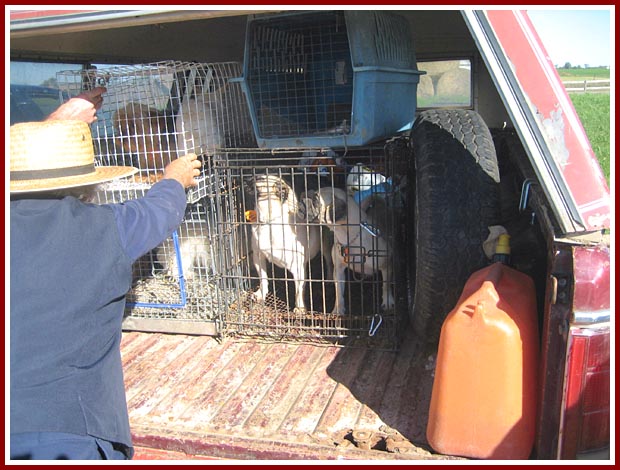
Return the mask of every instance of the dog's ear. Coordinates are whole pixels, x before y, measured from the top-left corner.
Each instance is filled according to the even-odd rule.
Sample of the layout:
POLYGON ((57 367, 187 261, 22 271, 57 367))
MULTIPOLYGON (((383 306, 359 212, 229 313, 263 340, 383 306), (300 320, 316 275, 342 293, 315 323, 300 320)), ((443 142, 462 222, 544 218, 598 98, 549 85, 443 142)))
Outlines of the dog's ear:
POLYGON ((246 175, 241 178, 242 185, 243 189, 247 192, 250 192, 255 190, 255 181, 253 177, 252 176, 248 176, 246 175))
POLYGON ((246 175, 240 178, 242 191, 243 193, 241 197, 243 198, 244 204, 245 209, 254 209, 256 205, 256 196, 257 198, 256 189, 256 183, 254 177, 246 175))
POLYGON ((275 189, 277 198, 283 203, 287 201, 289 197, 289 189, 287 184, 280 180, 274 187, 275 189))
POLYGON ((297 218, 299 221, 306 222, 316 222, 320 215, 320 205, 317 192, 313 190, 310 190, 301 194, 298 201, 297 218))
POLYGON ((325 215, 326 223, 331 224, 335 224, 346 219, 347 215, 347 202, 339 198, 334 198, 333 203, 326 207, 325 215))

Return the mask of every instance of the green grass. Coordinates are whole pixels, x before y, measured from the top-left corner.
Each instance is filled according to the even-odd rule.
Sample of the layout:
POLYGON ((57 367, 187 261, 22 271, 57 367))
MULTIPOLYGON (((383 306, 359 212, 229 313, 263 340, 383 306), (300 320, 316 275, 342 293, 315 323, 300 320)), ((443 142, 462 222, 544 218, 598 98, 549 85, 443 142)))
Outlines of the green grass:
POLYGON ((572 68, 568 69, 558 68, 556 69, 560 77, 563 81, 580 80, 599 80, 610 79, 610 70, 607 68, 601 67, 591 68, 572 68))
POLYGON ((610 179, 610 93, 571 93, 569 95, 590 141, 594 153, 598 159, 609 185, 610 179))

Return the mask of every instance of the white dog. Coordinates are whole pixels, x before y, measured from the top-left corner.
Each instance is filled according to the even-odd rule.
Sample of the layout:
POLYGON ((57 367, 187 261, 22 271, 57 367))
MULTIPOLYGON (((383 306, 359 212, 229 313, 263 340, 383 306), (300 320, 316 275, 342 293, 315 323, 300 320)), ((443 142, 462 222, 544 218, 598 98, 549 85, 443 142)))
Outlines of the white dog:
POLYGON ((334 234, 334 241, 332 252, 336 298, 332 314, 345 315, 344 285, 346 268, 360 275, 368 276, 380 271, 382 275, 382 301, 381 308, 385 310, 394 307, 394 299, 390 284, 392 280, 392 260, 390 256, 390 248, 384 236, 376 229, 365 210, 365 205, 361 207, 343 189, 328 187, 321 188, 317 191, 308 191, 301 206, 300 218, 304 218, 310 222, 316 220, 330 228, 334 234))
MULTIPOLYGON (((258 175, 252 181, 255 210, 251 227, 251 241, 253 262, 260 279, 260 288, 255 294, 258 299, 264 301, 268 292, 267 261, 287 270, 292 274, 295 286, 295 310, 305 311, 304 292, 306 278, 305 273, 306 266, 321 250, 321 225, 300 223, 296 217, 298 206, 298 200, 292 188, 282 179, 274 175, 258 175)), ((327 260, 331 263, 329 256, 325 255, 327 260)))
POLYGON ((186 221, 177 229, 179 251, 178 258, 175 248, 173 239, 171 236, 155 249, 155 258, 162 266, 167 275, 171 276, 175 276, 179 275, 179 257, 181 263, 183 272, 185 279, 189 280, 193 279, 197 270, 205 270, 209 276, 214 270, 214 261, 211 250, 211 244, 209 240, 209 228, 206 222, 186 221))

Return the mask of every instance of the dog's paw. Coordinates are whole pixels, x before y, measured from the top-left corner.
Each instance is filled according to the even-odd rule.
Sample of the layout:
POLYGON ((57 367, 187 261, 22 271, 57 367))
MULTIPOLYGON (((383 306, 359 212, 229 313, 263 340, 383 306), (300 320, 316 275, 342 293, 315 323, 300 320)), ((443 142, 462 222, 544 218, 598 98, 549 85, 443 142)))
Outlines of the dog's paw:
POLYGON ((392 296, 388 296, 390 297, 384 301, 381 306, 381 309, 384 311, 392 310, 394 308, 395 304, 394 300, 392 296))
POLYGON ((293 313, 296 314, 306 314, 307 312, 306 308, 304 307, 296 307, 293 309, 293 313))
POLYGON ((341 308, 336 307, 332 310, 331 314, 334 315, 343 316, 346 314, 345 309, 341 307, 341 308))
POLYGON ((252 294, 251 295, 254 300, 260 302, 264 302, 266 297, 266 295, 260 288, 256 291, 252 292, 252 294))

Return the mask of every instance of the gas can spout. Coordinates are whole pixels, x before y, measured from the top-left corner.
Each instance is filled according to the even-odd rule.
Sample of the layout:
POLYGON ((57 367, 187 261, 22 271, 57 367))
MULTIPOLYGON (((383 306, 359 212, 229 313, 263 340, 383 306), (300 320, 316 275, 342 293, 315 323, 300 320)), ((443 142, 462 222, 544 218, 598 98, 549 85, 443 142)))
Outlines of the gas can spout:
POLYGON ((506 265, 510 265, 511 258, 510 235, 506 234, 501 234, 498 238, 495 250, 493 257, 493 262, 500 262, 506 265))

